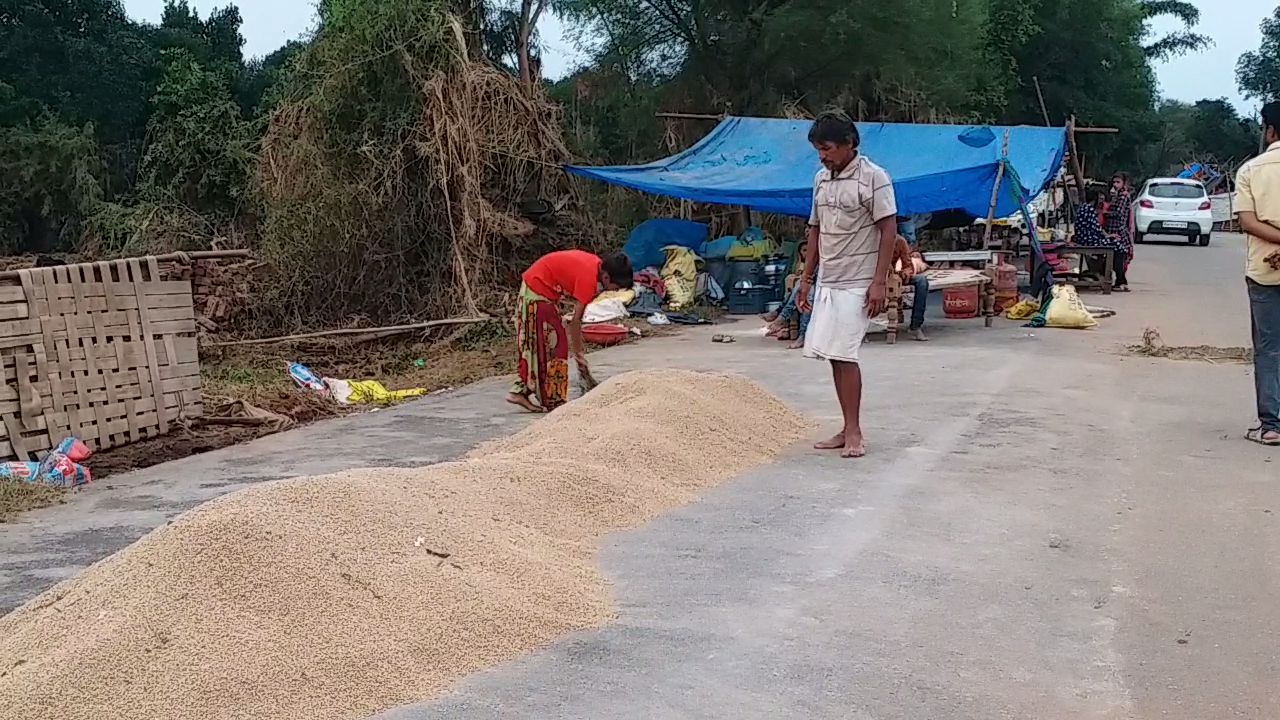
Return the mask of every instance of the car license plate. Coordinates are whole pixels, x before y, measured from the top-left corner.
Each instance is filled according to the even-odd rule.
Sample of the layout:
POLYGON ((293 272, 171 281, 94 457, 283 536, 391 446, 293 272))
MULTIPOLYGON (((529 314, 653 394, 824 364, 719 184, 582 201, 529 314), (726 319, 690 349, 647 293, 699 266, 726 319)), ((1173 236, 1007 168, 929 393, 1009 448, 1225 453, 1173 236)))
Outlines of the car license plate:
POLYGON ((1172 221, 1167 221, 1163 223, 1164 227, 1172 229, 1184 229, 1188 227, 1188 222, 1172 221))

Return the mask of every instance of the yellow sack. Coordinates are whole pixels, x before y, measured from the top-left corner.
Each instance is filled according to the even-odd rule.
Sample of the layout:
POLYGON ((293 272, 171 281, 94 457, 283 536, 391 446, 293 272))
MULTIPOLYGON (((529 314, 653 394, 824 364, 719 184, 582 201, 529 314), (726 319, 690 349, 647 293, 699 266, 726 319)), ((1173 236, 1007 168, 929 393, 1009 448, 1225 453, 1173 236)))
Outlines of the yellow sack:
POLYGON ((664 248, 667 259, 661 271, 667 294, 666 298, 670 308, 676 312, 694 305, 696 294, 698 256, 689 248, 678 246, 668 246, 664 248))
POLYGON ((1098 324, 1079 297, 1075 288, 1070 285, 1058 285, 1053 288, 1053 298, 1050 303, 1045 319, 1045 327, 1075 329, 1085 329, 1094 327, 1098 324))
POLYGON ((1038 301, 1034 299, 1025 299, 1020 301, 1006 310, 1006 318, 1013 320, 1024 320, 1029 319, 1035 315, 1040 309, 1040 305, 1038 301))
POLYGON ((636 291, 632 289, 621 289, 617 290, 602 291, 592 302, 598 302, 616 299, 621 301, 625 305, 630 305, 636 300, 636 291))
POLYGON ((427 390, 422 388, 394 391, 388 390, 382 383, 372 380, 348 382, 352 392, 347 401, 354 404, 372 404, 387 405, 407 399, 427 394, 427 390))
POLYGON ((777 247, 773 240, 766 235, 759 227, 751 227, 740 236, 736 240, 726 254, 726 260, 750 260, 761 261, 776 252, 777 247))

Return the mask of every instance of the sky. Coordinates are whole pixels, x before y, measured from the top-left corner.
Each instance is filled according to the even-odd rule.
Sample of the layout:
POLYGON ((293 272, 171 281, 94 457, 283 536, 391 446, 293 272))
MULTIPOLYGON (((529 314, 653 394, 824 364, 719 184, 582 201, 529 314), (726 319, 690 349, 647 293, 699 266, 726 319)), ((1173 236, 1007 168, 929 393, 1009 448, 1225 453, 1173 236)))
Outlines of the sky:
MULTIPOLYGON (((1275 10, 1280 0, 1190 0, 1203 12, 1198 31, 1214 39, 1214 47, 1202 52, 1175 59, 1156 67, 1162 97, 1186 101, 1223 97, 1230 99, 1241 111, 1252 112, 1254 106, 1240 96, 1235 84, 1235 64, 1241 52, 1257 49, 1260 42, 1260 22, 1275 10)), ((307 32, 314 23, 314 0, 237 0, 245 23, 242 31, 246 39, 245 53, 254 57, 264 55, 307 32)), ((544 74, 553 79, 567 75, 582 59, 557 18, 546 17, 539 28, 543 43, 544 74)), ((138 20, 158 21, 165 0, 123 0, 127 11, 138 20)), ((194 0, 193 4, 204 16, 213 8, 228 4, 229 0, 194 0)), ((1156 27, 1156 31, 1177 29, 1177 23, 1166 22, 1156 27)))

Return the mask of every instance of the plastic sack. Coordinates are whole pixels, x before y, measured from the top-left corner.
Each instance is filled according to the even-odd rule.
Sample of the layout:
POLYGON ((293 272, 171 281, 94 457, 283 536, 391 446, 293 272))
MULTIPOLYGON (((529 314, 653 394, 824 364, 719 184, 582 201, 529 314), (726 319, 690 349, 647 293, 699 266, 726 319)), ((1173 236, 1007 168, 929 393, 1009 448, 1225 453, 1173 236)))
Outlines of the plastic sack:
POLYGON ((1006 317, 1011 320, 1027 320, 1034 316, 1040 309, 1040 303, 1033 299, 1024 299, 1009 307, 1006 311, 1006 317))
POLYGON ((325 389, 325 385, 322 379, 306 366, 299 363, 291 363, 288 367, 288 372, 290 376, 299 387, 304 389, 323 392, 325 389))
POLYGON ((667 292, 668 305, 673 310, 681 310, 692 306, 695 302, 699 259, 692 251, 685 247, 669 246, 665 249, 667 259, 661 273, 667 292))
POLYGON ((619 300, 625 305, 630 305, 636 300, 636 289, 620 289, 618 290, 609 290, 599 293, 594 301, 614 300, 613 299, 619 300))
POLYGON ((0 463, 0 479, 71 489, 92 482, 91 470, 79 463, 90 458, 92 452, 84 443, 73 437, 67 437, 52 450, 39 462, 12 462, 0 463))
POLYGON ((766 235, 762 229, 753 226, 737 238, 737 242, 732 245, 726 254, 726 258, 730 260, 750 260, 761 261, 773 254, 776 249, 775 245, 766 235))
POLYGON ((324 382, 334 399, 341 404, 366 404, 389 405, 404 400, 425 395, 428 391, 424 388, 418 388, 394 391, 388 390, 382 383, 372 380, 361 381, 341 380, 327 378, 324 382))
POLYGON ((1094 327, 1098 324, 1079 297, 1075 288, 1070 285, 1059 285, 1052 288, 1053 298, 1048 309, 1045 314, 1045 327, 1072 329, 1085 329, 1094 327))
POLYGON ((664 247, 674 245, 692 249, 700 248, 706 241, 709 235, 709 227, 705 224, 686 220, 666 218, 657 218, 644 221, 635 227, 630 234, 622 252, 630 258, 633 268, 645 268, 651 266, 661 266, 665 261, 664 247))
POLYGON ((598 298, 584 309, 583 320, 584 324, 591 324, 607 322, 630 316, 626 304, 619 298, 608 298, 602 299, 598 298))

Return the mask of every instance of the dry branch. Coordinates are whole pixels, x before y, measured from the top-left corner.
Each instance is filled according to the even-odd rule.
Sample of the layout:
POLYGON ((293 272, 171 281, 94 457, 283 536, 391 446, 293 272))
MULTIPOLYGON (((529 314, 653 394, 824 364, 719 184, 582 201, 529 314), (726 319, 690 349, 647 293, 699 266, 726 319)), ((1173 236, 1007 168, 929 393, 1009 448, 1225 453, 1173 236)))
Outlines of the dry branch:
POLYGON ((320 338, 325 337, 367 335, 374 337, 384 337, 436 327, 470 324, 492 321, 493 317, 484 316, 445 319, 404 325, 367 328, 338 329, 289 335, 285 336, 210 343, 206 348, 268 344, 320 338))

